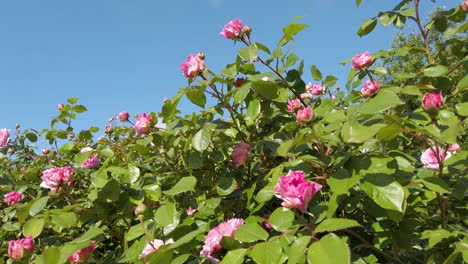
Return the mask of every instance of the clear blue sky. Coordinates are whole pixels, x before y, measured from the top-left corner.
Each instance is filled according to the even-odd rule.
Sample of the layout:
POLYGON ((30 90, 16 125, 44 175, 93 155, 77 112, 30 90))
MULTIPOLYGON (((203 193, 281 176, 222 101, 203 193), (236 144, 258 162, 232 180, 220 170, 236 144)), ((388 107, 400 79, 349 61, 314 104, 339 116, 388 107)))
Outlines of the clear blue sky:
MULTIPOLYGON (((342 66, 338 63, 365 50, 372 52, 389 47, 392 36, 396 30, 378 25, 375 32, 360 39, 355 33, 362 21, 376 15, 380 10, 385 11, 390 9, 399 1, 363 0, 360 8, 356 8, 354 0, 229 1, 225 0, 188 0, 184 1, 134 0, 59 0, 19 1, 2 1, 0 8, 0 89, 1 93, 0 128, 7 127, 13 131, 16 123, 20 123, 23 128, 41 129, 49 126, 51 117, 57 114, 56 105, 71 97, 79 97, 81 103, 87 106, 88 110, 74 125, 79 129, 94 125, 103 128, 109 117, 123 110, 133 113, 160 111, 164 97, 170 97, 187 83, 178 67, 188 54, 204 51, 206 55, 206 63, 216 72, 235 59, 238 46, 218 35, 222 28, 228 21, 238 18, 253 28, 252 39, 274 48, 282 33, 281 29, 297 15, 306 15, 301 21, 311 26, 298 36, 294 51, 305 60, 307 68, 316 63, 324 74, 333 74, 340 78, 338 83, 343 85, 350 65, 342 66)), ((433 2, 426 0, 421 4, 423 14, 441 5, 452 7, 462 2, 453 0, 433 2)), ((181 108, 186 113, 199 109, 183 101, 181 108)), ((305 75, 305 81, 311 81, 311 76, 305 75)))

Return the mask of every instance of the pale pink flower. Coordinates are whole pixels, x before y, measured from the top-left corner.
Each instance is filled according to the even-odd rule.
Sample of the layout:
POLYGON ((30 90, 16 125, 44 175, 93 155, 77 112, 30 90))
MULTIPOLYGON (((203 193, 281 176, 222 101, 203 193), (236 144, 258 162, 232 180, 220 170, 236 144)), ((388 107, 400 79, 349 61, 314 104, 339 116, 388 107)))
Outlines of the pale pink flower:
POLYGON ((73 171, 72 167, 68 166, 67 167, 59 168, 54 168, 48 169, 43 172, 43 176, 41 177, 42 181, 40 185, 41 187, 50 189, 50 190, 54 191, 61 187, 61 186, 65 184, 69 187, 73 182, 73 171))
POLYGON ((300 100, 298 99, 291 99, 293 100, 289 100, 287 104, 287 111, 289 112, 293 112, 300 108, 301 108, 302 104, 300 100))
POLYGON ((444 103, 443 101, 441 92, 439 93, 433 92, 431 93, 426 93, 423 98, 422 103, 423 108, 424 108, 429 112, 436 112, 441 108, 444 103))
POLYGON ((461 5, 461 7, 464 11, 468 12, 468 0, 464 0, 461 5))
POLYGON ((314 182, 310 182, 305 179, 305 173, 302 171, 289 171, 288 175, 280 176, 280 177, 276 186, 274 190, 277 196, 283 200, 281 205, 286 208, 297 208, 301 210, 301 211, 306 213, 309 202, 322 187, 322 185, 314 182))
POLYGON ((171 238, 165 242, 161 240, 157 239, 154 240, 146 245, 139 257, 141 259, 145 258, 145 257, 161 247, 161 246, 174 243, 173 239, 171 238))
POLYGON ((57 109, 60 111, 64 106, 64 105, 60 103, 60 104, 57 105, 57 109))
POLYGON ((461 146, 459 144, 455 143, 456 144, 451 144, 448 149, 447 151, 453 153, 455 153, 461 150, 461 146))
POLYGON ((43 154, 46 155, 50 152, 50 149, 46 148, 43 148, 42 151, 43 154))
POLYGON ((361 89, 361 95, 364 97, 370 97, 377 93, 379 91, 380 87, 378 82, 371 82, 370 80, 366 80, 365 83, 365 84, 361 89))
POLYGON ((440 166, 439 161, 442 163, 452 155, 451 152, 445 152, 445 150, 436 146, 435 147, 429 148, 424 151, 421 156, 421 161, 426 169, 437 170, 439 170, 440 166))
POLYGON ((320 95, 324 92, 324 87, 320 84, 313 84, 309 82, 306 86, 306 90, 313 95, 317 96, 320 95))
POLYGON ((21 201, 22 197, 22 193, 14 191, 13 191, 4 195, 4 202, 11 206, 21 201))
POLYGON ((120 112, 117 117, 118 118, 120 122, 124 122, 128 120, 129 116, 129 113, 125 111, 121 112, 120 112))
POLYGON ((10 134, 8 129, 4 128, 2 129, 0 129, 0 151, 5 149, 8 145, 10 138, 10 134))
POLYGON ((311 93, 307 92, 305 93, 303 93, 300 95, 302 99, 307 99, 305 98, 311 99, 313 97, 311 93))
POLYGON ((89 257, 91 256, 96 244, 96 241, 92 241, 90 246, 86 247, 76 251, 71 255, 69 256, 67 260, 72 263, 76 264, 77 263, 82 263, 86 262, 89 257))
POLYGON ((192 208, 190 205, 186 212, 188 216, 189 215, 192 215, 199 210, 197 209, 199 208, 192 208))
POLYGON ((146 114, 147 113, 142 113, 137 119, 134 126, 135 130, 137 135, 148 134, 150 131, 150 126, 152 121, 152 117, 146 114))
POLYGON ((234 149, 234 150, 231 156, 234 163, 235 163, 236 167, 239 167, 245 164, 248 158, 250 147, 250 145, 244 142, 240 142, 234 149))
POLYGON ((188 77, 192 78, 195 77, 199 75, 199 73, 203 71, 205 66, 204 64, 204 60, 199 57, 192 54, 190 54, 186 59, 180 66, 180 68, 183 72, 185 77, 190 78, 188 77))
POLYGON ((312 119, 313 115, 312 109, 308 106, 304 108, 298 110, 296 114, 296 119, 298 123, 306 123, 310 121, 312 119))
POLYGON ((242 30, 243 24, 242 26, 242 21, 239 19, 234 19, 224 26, 223 30, 220 33, 220 35, 224 36, 225 38, 234 40, 241 36, 242 30))
POLYGON ((230 237, 234 237, 234 232, 238 229, 240 225, 244 224, 244 220, 237 218, 233 218, 229 220, 220 224, 208 232, 206 236, 204 244, 200 254, 205 256, 213 263, 219 263, 219 260, 212 255, 222 250, 221 241, 224 236, 230 237))
POLYGON ((28 236, 28 237, 18 240, 13 240, 9 241, 8 254, 11 258, 16 259, 20 259, 23 257, 24 253, 24 249, 25 249, 30 252, 33 252, 35 249, 32 238, 32 236, 28 236))
POLYGON ((352 68, 358 70, 362 69, 372 64, 373 60, 372 56, 370 55, 368 51, 367 51, 364 53, 355 55, 352 59, 352 68))

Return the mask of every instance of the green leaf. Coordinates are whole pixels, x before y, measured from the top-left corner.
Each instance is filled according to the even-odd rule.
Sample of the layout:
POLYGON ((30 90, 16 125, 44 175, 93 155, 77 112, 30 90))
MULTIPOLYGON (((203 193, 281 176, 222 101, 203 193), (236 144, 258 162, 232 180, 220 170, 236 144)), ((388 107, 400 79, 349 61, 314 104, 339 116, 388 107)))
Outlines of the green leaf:
POLYGON ((277 231, 283 232, 288 230, 292 225, 295 217, 293 212, 291 210, 283 208, 284 207, 279 207, 269 216, 268 220, 272 227, 277 231))
POLYGON ((240 104, 241 102, 245 100, 250 91, 250 86, 248 85, 244 85, 238 88, 237 89, 234 96, 234 101, 236 104, 240 104))
POLYGON ((376 124, 369 126, 359 124, 356 120, 351 120, 351 122, 345 122, 342 127, 341 132, 342 137, 345 142, 354 143, 361 143, 366 141, 370 139, 379 132, 379 130, 386 126, 385 124, 376 124))
POLYGON ((384 89, 379 92, 378 93, 375 97, 371 98, 363 104, 361 106, 358 111, 364 114, 373 114, 378 113, 382 111, 384 111, 395 106, 405 104, 400 99, 398 95, 396 95, 393 91, 386 89, 384 89))
POLYGON ((385 27, 386 27, 390 24, 396 19, 397 15, 395 13, 385 12, 386 13, 382 13, 379 17, 379 20, 381 24, 385 27))
POLYGON ((456 107, 457 113, 457 114, 461 116, 466 117, 468 116, 468 102, 466 102, 458 104, 454 107, 456 107))
POLYGON ((38 218, 40 219, 35 218, 28 220, 23 226, 23 235, 26 236, 31 236, 34 238, 38 237, 41 233, 43 229, 44 225, 45 222, 43 218, 38 218))
POLYGON ((401 89, 401 93, 411 95, 422 96, 422 93, 419 87, 415 85, 409 85, 407 86, 406 86, 401 89))
POLYGON ((46 248, 42 253, 42 254, 37 256, 35 262, 33 263, 38 264, 59 264, 60 262, 60 251, 57 247, 53 246, 46 248))
POLYGON ((202 152, 207 149, 210 143, 210 135, 208 129, 204 127, 194 135, 192 143, 194 149, 200 152, 202 152))
POLYGON ((288 256, 288 264, 303 263, 299 261, 305 257, 305 253, 308 245, 312 237, 308 236, 303 236, 305 237, 295 238, 293 243, 291 245, 286 251, 286 255, 288 256))
POLYGON ((355 3, 356 1, 356 6, 359 7, 362 1, 363 0, 356 0, 355 3))
POLYGON ((279 88, 277 84, 273 82, 260 80, 261 81, 258 81, 252 82, 252 88, 261 95, 261 96, 271 100, 276 98, 279 96, 278 91, 279 88))
POLYGON ((73 98, 69 98, 67 99, 68 103, 73 104, 75 104, 79 99, 80 98, 71 97, 73 98))
POLYGON ((375 28, 377 23, 377 19, 376 18, 372 18, 363 22, 360 27, 357 33, 358 35, 358 36, 362 37, 368 34, 375 28))
POLYGON ((183 177, 176 183, 177 184, 170 189, 171 190, 163 191, 164 194, 171 195, 175 195, 184 192, 189 191, 193 191, 196 184, 197 180, 196 178, 192 176, 187 176, 189 177, 183 177))
POLYGON ((296 21, 302 17, 298 16, 297 15, 290 23, 290 24, 283 28, 283 32, 284 34, 280 40, 279 43, 282 47, 288 43, 292 40, 294 39, 291 37, 297 34, 304 29, 308 27, 308 25, 304 24, 295 24, 296 21))
POLYGON ((73 106, 72 110, 77 113, 83 113, 87 111, 87 108, 83 105, 77 105, 73 106))
POLYGON ((338 78, 332 75, 327 75, 324 81, 324 84, 323 85, 328 88, 332 86, 337 82, 338 78))
POLYGON ((422 179, 423 182, 426 187, 430 190, 435 192, 444 193, 448 193, 450 192, 449 189, 450 188, 446 182, 442 179, 438 177, 429 177, 422 179))
POLYGON ((281 263, 280 261, 282 257, 282 249, 280 245, 279 240, 273 240, 275 241, 264 242, 256 244, 253 248, 251 252, 251 255, 254 261, 258 264, 274 264, 281 263))
POLYGON ((164 227, 164 234, 168 234, 169 233, 176 228, 179 221, 179 215, 176 209, 175 204, 171 203, 167 203, 158 208, 158 209, 155 214, 155 218, 154 218, 157 225, 161 227, 164 227))
POLYGON ((206 231, 202 228, 190 232, 186 234, 180 238, 172 244, 169 245, 168 249, 174 249, 186 244, 192 241, 199 235, 202 233, 204 233, 206 231))
POLYGON ((189 100, 194 104, 203 108, 205 107, 206 101, 206 96, 203 90, 201 89, 194 88, 190 88, 186 91, 186 95, 189 100))
POLYGON ((318 242, 313 243, 308 249, 307 256, 309 263, 332 264, 346 264, 350 263, 350 250, 347 244, 344 240, 332 233, 331 233, 321 238, 318 242))
POLYGON ((429 241, 428 248, 431 248, 443 240, 443 239, 448 238, 453 236, 452 233, 444 229, 439 229, 437 230, 427 230, 423 232, 421 238, 424 239, 429 239, 429 241))
POLYGON ((42 209, 46 206, 49 199, 49 196, 44 196, 35 201, 32 205, 29 211, 29 213, 32 217, 33 216, 37 214, 42 211, 42 209))
POLYGON ((371 199, 377 204, 383 208, 400 212, 403 212, 403 203, 405 198, 405 194, 402 186, 398 182, 394 181, 392 175, 383 174, 370 174, 366 176, 364 182, 360 184, 362 188, 371 199))
POLYGON ((159 201, 160 198, 162 193, 160 185, 155 183, 156 184, 153 184, 147 185, 142 188, 143 190, 149 197, 152 201, 159 201))
POLYGON ((247 251, 247 249, 240 248, 235 250, 229 251, 228 252, 224 257, 221 262, 221 264, 239 264, 243 263, 245 255, 247 251))
POLYGON ((356 184, 358 183, 361 178, 359 175, 355 174, 351 174, 348 170, 344 169, 339 169, 329 178, 328 183, 331 189, 334 194, 344 194, 348 193, 348 190, 356 184))
POLYGON ((385 68, 381 66, 376 66, 372 68, 371 71, 372 72, 375 74, 380 75, 386 75, 388 73, 386 68, 385 68))
POLYGON ((251 223, 247 224, 244 224, 240 226, 239 227, 235 232, 235 238, 243 242, 252 242, 261 240, 264 241, 268 239, 269 234, 260 226, 256 223, 251 223))
POLYGON ((448 68, 444 66, 440 65, 431 65, 427 67, 426 67, 423 72, 424 72, 424 75, 430 77, 438 77, 447 74, 448 70, 448 68))
POLYGON ((69 228, 75 225, 76 225, 78 219, 76 214, 73 212, 63 212, 65 213, 60 213, 51 217, 52 222, 56 225, 62 228, 69 228))
POLYGON ((340 218, 329 218, 331 219, 326 219, 319 224, 315 229, 315 233, 330 232, 336 231, 338 230, 345 229, 353 227, 361 227, 361 226, 356 220, 340 218))
POLYGON ((466 75, 458 82, 457 86, 460 91, 466 90, 468 87, 468 75, 466 75))
POLYGON ((254 44, 253 44, 246 48, 240 48, 238 54, 241 58, 251 63, 255 61, 258 56, 258 47, 254 44))
POLYGON ((246 117, 245 119, 247 123, 249 126, 253 124, 254 124, 254 122, 258 117, 261 111, 261 107, 260 102, 258 99, 254 99, 250 101, 248 105, 246 117))
POLYGON ((35 133, 27 132, 29 133, 25 133, 27 134, 25 135, 28 140, 32 142, 36 142, 38 139, 37 135, 35 133))
POLYGON ((319 81, 322 79, 322 74, 319 69, 318 69, 316 65, 312 65, 311 68, 311 73, 314 80, 319 81))
POLYGON ((132 184, 139 180, 140 174, 140 170, 138 166, 130 163, 129 165, 128 163, 128 170, 130 173, 130 183, 132 184))
POLYGON ((235 189, 237 185, 237 183, 233 177, 229 176, 221 176, 216 185, 216 189, 218 194, 221 196, 225 196, 231 194, 235 189))

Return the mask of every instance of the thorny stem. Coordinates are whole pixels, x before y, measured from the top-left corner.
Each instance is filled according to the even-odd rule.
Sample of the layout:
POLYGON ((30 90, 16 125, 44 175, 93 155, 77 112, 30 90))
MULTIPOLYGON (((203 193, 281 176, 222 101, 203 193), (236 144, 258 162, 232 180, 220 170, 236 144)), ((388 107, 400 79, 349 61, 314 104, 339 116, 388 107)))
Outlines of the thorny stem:
POLYGON ((425 44, 426 52, 429 63, 433 64, 435 62, 431 56, 430 52, 430 48, 428 40, 428 35, 426 31, 424 30, 419 14, 419 4, 420 0, 414 0, 415 10, 415 17, 411 16, 409 16, 409 18, 415 21, 422 36, 425 44))

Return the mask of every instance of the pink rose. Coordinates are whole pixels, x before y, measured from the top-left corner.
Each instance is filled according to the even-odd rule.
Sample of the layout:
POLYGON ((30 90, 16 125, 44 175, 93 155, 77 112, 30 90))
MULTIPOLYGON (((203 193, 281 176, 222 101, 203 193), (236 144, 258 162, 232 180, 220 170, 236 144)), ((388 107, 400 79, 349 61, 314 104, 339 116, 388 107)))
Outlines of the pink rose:
POLYGON ((365 53, 355 55, 352 59, 352 68, 358 70, 362 69, 372 64, 373 60, 374 59, 370 56, 369 52, 366 51, 365 53))
POLYGON ((310 107, 308 106, 304 108, 298 110, 296 114, 296 119, 298 123, 306 123, 310 121, 312 119, 313 113, 310 107))
POLYGON ((150 130, 150 126, 152 121, 152 117, 146 114, 147 113, 142 113, 137 119, 134 126, 137 135, 148 134, 150 130))
MULTIPOLYGON (((84 162, 81 165, 81 167, 89 169, 94 169, 99 167, 100 165, 100 161, 97 154, 93 154, 84 162)), ((93 151, 93 149, 89 147, 86 147, 80 150, 81 153, 89 152, 93 151)))
POLYGON ((456 144, 451 144, 448 149, 447 151, 453 153, 455 153, 461 150, 461 148, 459 144, 455 143, 456 144))
POLYGON ((302 104, 300 100, 298 99, 291 99, 293 100, 289 100, 287 104, 287 111, 289 112, 293 112, 300 108, 301 108, 302 104))
POLYGON ((308 92, 304 93, 303 93, 300 95, 302 99, 307 99, 305 98, 311 99, 312 98, 312 94, 308 92))
POLYGON ((10 134, 8 129, 4 128, 2 129, 0 129, 0 151, 5 149, 6 148, 7 148, 10 138, 10 134))
POLYGON ((245 164, 248 158, 250 147, 250 145, 244 142, 240 142, 234 149, 234 150, 231 156, 234 163, 235 163, 236 167, 239 167, 245 164))
POLYGON ((361 95, 364 97, 370 97, 377 93, 378 92, 380 87, 378 82, 371 82, 370 80, 366 80, 365 83, 365 84, 361 89, 361 95))
POLYGON ((244 220, 237 218, 233 218, 229 220, 220 224, 208 232, 206 236, 204 244, 200 254, 205 256, 213 263, 218 263, 220 262, 212 255, 222 250, 222 247, 220 243, 223 237, 223 236, 234 237, 234 232, 238 229, 240 225, 244 224, 244 220))
POLYGON ((188 77, 192 78, 198 76, 200 72, 204 71, 204 60, 199 57, 192 54, 190 54, 187 58, 180 66, 180 68, 183 72, 185 77, 190 78, 188 77))
POLYGON ((190 205, 186 212, 188 216, 189 215, 192 215, 199 210, 197 209, 199 208, 192 208, 190 205))
POLYGON ((174 242, 172 238, 164 242, 161 240, 156 239, 146 245, 142 252, 139 256, 140 259, 144 258, 156 250, 160 247, 164 245, 175 243, 174 242))
POLYGON ((464 0, 461 5, 461 7, 464 11, 468 12, 468 0, 464 0))
POLYGON ((43 148, 42 151, 43 154, 46 155, 51 151, 47 148, 43 148))
POLYGON ((280 176, 278 183, 274 190, 275 192, 283 201, 281 205, 287 208, 299 208, 303 213, 307 211, 308 204, 315 195, 323 186, 314 182, 310 182, 306 180, 304 172, 300 171, 290 171, 286 176, 280 176))
POLYGON ((239 19, 234 19, 224 26, 223 30, 220 33, 220 35, 224 36, 225 38, 234 40, 241 36, 242 30, 243 24, 242 26, 242 21, 239 19))
POLYGON ((322 85, 318 84, 313 84, 309 82, 306 86, 306 90, 313 95, 317 96, 322 94, 324 91, 324 87, 322 85))
POLYGON ((13 191, 4 195, 4 202, 11 206, 21 201, 22 197, 22 194, 19 192, 13 191))
POLYGON ((33 252, 35 249, 32 238, 32 236, 28 236, 28 237, 18 240, 13 240, 9 241, 8 254, 11 258, 15 259, 19 259, 23 257, 24 253, 24 249, 25 249, 30 252, 33 252))
POLYGON ((429 148, 424 151, 421 156, 421 161, 426 169, 437 170, 439 170, 440 166, 439 161, 442 163, 452 155, 451 152, 445 152, 444 149, 443 149, 436 146, 435 147, 429 148))
POLYGON ((61 187, 61 186, 65 184, 69 187, 73 182, 73 171, 72 167, 68 166, 67 167, 59 168, 54 168, 45 170, 41 178, 42 179, 42 183, 40 185, 41 187, 50 189, 50 190, 54 191, 61 187))
POLYGON ((129 116, 129 113, 125 111, 121 112, 120 112, 117 117, 118 118, 120 122, 124 122, 128 120, 129 116))
POLYGON ((76 251, 71 255, 69 256, 67 260, 75 264, 77 263, 81 263, 86 262, 87 259, 91 256, 96 244, 96 241, 92 241, 90 246, 86 247, 76 251))
POLYGON ((444 103, 442 98, 442 94, 433 92, 434 93, 426 93, 423 98, 422 102, 422 106, 429 112, 437 112, 441 107, 444 103))

